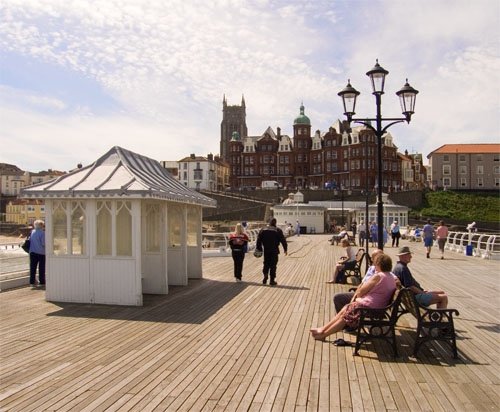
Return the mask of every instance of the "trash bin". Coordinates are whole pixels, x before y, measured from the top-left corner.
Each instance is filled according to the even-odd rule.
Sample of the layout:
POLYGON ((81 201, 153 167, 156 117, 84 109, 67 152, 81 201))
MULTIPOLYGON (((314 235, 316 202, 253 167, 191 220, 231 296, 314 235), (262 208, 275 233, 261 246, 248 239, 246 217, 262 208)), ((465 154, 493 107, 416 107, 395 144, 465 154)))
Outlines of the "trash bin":
POLYGON ((307 234, 307 226, 300 226, 300 234, 307 234))
POLYGON ((472 256, 473 254, 473 246, 471 245, 467 245, 466 248, 466 256, 472 256))

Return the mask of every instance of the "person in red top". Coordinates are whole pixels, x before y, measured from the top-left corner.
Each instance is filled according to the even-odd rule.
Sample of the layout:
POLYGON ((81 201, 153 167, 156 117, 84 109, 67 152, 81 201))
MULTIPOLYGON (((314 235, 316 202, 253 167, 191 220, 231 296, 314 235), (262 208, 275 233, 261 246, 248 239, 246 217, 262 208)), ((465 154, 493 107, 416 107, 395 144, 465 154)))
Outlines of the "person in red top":
POLYGON ((439 223, 439 225, 436 230, 436 237, 438 244, 439 249, 441 253, 441 259, 444 259, 444 249, 448 234, 448 229, 445 225, 442 219, 439 223))
POLYGON ((242 278, 243 261, 248 248, 248 243, 249 239, 247 235, 244 231, 242 226, 239 222, 238 224, 236 224, 234 233, 231 233, 229 237, 229 244, 231 248, 232 252, 232 256, 234 263, 234 276, 237 282, 241 282, 242 278))

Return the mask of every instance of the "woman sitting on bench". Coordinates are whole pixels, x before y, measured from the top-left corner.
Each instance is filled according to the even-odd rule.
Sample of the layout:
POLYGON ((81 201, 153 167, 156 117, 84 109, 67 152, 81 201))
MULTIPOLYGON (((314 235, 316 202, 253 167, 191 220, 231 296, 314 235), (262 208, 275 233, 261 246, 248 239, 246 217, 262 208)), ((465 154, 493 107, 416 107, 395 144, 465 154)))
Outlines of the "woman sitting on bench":
POLYGON ((310 329, 311 335, 314 339, 324 341, 326 337, 332 334, 343 330, 345 326, 352 328, 357 328, 361 312, 354 310, 359 307, 378 308, 382 308, 388 305, 396 289, 396 281, 391 273, 392 261, 390 257, 382 253, 376 256, 374 263, 377 273, 359 287, 357 291, 357 296, 355 300, 342 308, 342 309, 330 322, 319 328, 314 328, 310 329))
POLYGON ((327 283, 345 283, 345 269, 354 269, 356 262, 356 252, 346 237, 340 241, 340 245, 345 249, 345 255, 340 257, 340 258, 336 265, 335 271, 333 275, 331 280, 327 281, 327 283))

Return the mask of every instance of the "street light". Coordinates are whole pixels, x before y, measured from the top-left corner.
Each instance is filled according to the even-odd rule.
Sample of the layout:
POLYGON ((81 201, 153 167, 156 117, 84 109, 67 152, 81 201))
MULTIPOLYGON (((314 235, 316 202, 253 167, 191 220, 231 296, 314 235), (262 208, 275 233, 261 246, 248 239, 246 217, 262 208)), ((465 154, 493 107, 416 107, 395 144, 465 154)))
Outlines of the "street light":
POLYGON ((375 66, 365 74, 370 78, 373 92, 372 93, 375 97, 377 110, 375 118, 368 118, 356 119, 352 117, 355 115, 355 107, 357 97, 360 93, 352 87, 349 79, 347 86, 337 94, 342 98, 344 108, 344 112, 348 121, 362 124, 373 131, 377 138, 377 161, 378 165, 377 176, 377 215, 378 237, 378 248, 383 250, 383 223, 382 176, 383 172, 382 157, 382 137, 390 126, 402 122, 410 122, 414 109, 416 98, 418 91, 409 85, 407 79, 404 87, 395 94, 399 97, 404 118, 382 118, 381 111, 381 97, 384 93, 385 77, 389 72, 380 66, 377 59, 375 66), (384 127, 382 127, 382 122, 391 122, 384 127), (376 127, 371 126, 371 121, 375 121, 376 127))

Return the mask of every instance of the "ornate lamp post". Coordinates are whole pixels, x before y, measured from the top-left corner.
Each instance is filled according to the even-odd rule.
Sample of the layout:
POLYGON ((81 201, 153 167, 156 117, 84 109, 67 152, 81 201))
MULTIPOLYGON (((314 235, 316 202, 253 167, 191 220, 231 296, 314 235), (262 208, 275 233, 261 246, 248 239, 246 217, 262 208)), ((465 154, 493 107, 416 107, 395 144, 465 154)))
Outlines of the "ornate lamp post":
POLYGON ((383 212, 382 189, 383 175, 382 152, 382 137, 390 126, 405 121, 409 123, 414 112, 415 101, 418 91, 409 85, 407 80, 403 88, 396 93, 400 100, 402 111, 404 118, 383 118, 381 114, 381 97, 384 93, 385 77, 389 72, 380 66, 377 59, 375 66, 365 74, 370 78, 372 86, 373 94, 376 100, 376 118, 362 118, 358 119, 354 118, 356 101, 357 97, 360 93, 352 87, 349 79, 347 86, 337 94, 343 99, 344 112, 348 121, 363 124, 374 132, 377 138, 377 215, 378 237, 378 248, 383 250, 383 212), (381 127, 383 122, 390 122, 385 127, 381 127), (370 123, 375 121, 375 127, 370 123))

